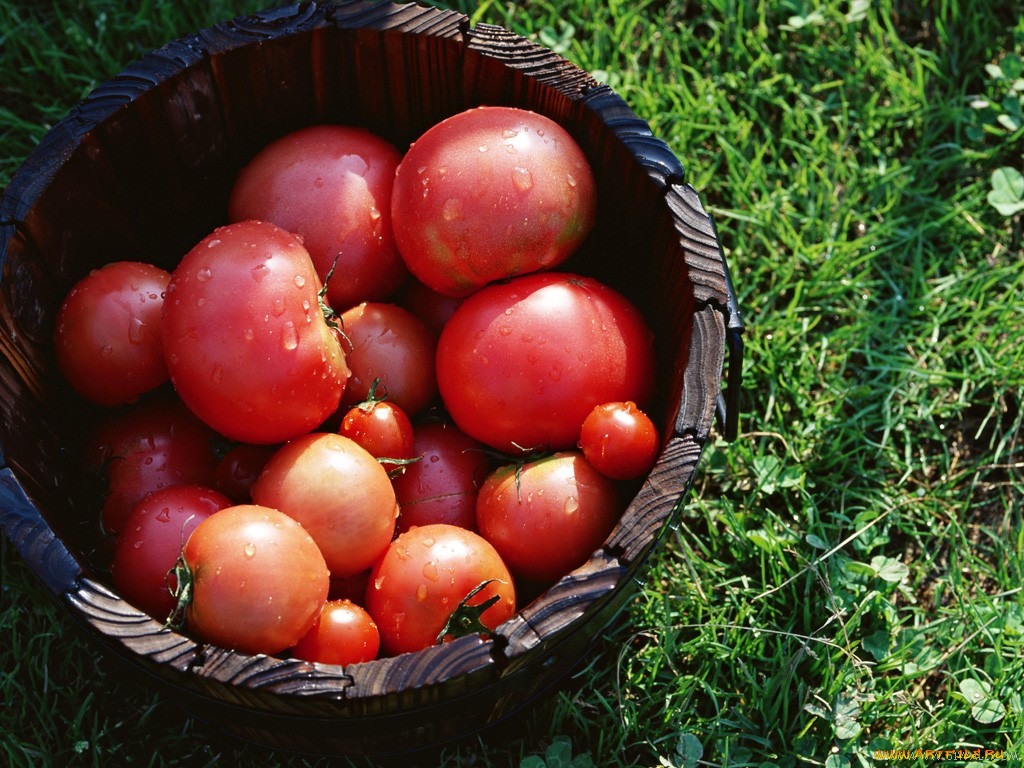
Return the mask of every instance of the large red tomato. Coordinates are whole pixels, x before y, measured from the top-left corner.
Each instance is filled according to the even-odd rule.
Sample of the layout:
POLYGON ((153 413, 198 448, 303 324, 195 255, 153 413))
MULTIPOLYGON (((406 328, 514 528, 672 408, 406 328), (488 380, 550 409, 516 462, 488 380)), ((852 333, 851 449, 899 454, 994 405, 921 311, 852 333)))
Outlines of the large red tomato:
POLYGON ((398 305, 388 303, 371 302, 360 304, 345 311, 340 317, 345 336, 343 343, 351 376, 342 399, 343 405, 352 406, 366 400, 375 381, 379 382, 379 394, 386 394, 386 399, 399 407, 411 418, 425 408, 437 394, 434 366, 437 337, 420 319, 398 305))
POLYGON ((191 578, 191 598, 186 610, 186 626, 205 641, 244 652, 274 654, 293 646, 307 633, 321 612, 329 591, 329 574, 322 555, 309 534, 294 520, 277 510, 255 505, 239 505, 222 509, 201 522, 188 538, 182 554, 191 578))
POLYGON ((488 477, 480 491, 477 504, 477 519, 480 533, 493 545, 516 576, 539 583, 552 582, 585 562, 610 533, 621 513, 620 503, 615 483, 594 469, 578 451, 568 451, 527 463, 520 467, 509 465, 498 469, 488 477))
POLYGON ((398 510, 394 491, 385 469, 371 454, 352 440, 339 434, 314 432, 292 440, 277 451, 268 461, 252 489, 253 503, 278 509, 301 523, 318 544, 333 577, 347 577, 368 569, 384 551, 393 537, 398 510))
POLYGON ((262 219, 301 235, 322 280, 334 269, 326 289, 331 304, 340 311, 362 301, 386 299, 398 287, 407 272, 395 249, 391 226, 390 198, 396 169, 401 156, 395 147, 364 129, 338 125, 316 125, 296 131, 269 144, 241 171, 230 194, 229 220, 262 219))
POLYGON ((547 117, 526 110, 509 107, 485 106, 464 111, 431 127, 411 146, 398 168, 392 196, 392 218, 397 247, 409 270, 431 289, 452 296, 464 296, 491 281, 552 267, 564 261, 584 239, 594 224, 596 208, 595 180, 585 155, 567 131, 547 117))
POLYGON ((618 292, 592 278, 567 273, 541 272, 488 286, 466 299, 444 327, 436 354, 438 386, 446 408, 460 429, 480 441, 505 452, 575 448, 583 420, 597 404, 628 399, 641 404, 651 395, 654 378, 653 335, 639 310, 618 292))
POLYGON ((309 255, 297 237, 268 222, 246 221, 218 228, 187 253, 172 274, 163 308, 163 344, 172 382, 183 400, 200 418, 224 435, 241 442, 266 444, 282 442, 312 430, 337 409, 349 373, 336 329, 329 327, 318 301, 320 282, 309 255))
POLYGON ((138 396, 155 388, 168 379, 161 341, 161 309, 170 274, 152 265, 138 262, 122 261, 110 263, 93 271, 77 283, 65 298, 57 315, 54 339, 57 362, 64 377, 79 394, 93 402, 108 406, 134 402, 138 396))
POLYGON ((449 618, 462 601, 477 587, 486 582, 491 582, 467 601, 467 605, 478 605, 496 595, 500 598, 479 617, 484 626, 492 630, 513 615, 515 610, 515 590, 511 575, 492 545, 476 534, 456 526, 437 524, 414 528, 396 538, 372 571, 367 588, 365 606, 379 628, 383 650, 390 655, 420 650, 436 643, 449 618))

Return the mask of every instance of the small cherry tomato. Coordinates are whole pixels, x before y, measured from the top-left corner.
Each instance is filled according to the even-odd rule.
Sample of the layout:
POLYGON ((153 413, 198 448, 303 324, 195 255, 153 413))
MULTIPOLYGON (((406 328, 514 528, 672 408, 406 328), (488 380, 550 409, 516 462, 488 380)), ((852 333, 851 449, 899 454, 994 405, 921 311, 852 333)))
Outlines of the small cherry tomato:
POLYGON ((380 461, 385 470, 389 472, 405 466, 404 462, 413 459, 414 437, 413 427, 408 417, 400 407, 384 399, 374 399, 375 390, 371 389, 370 399, 350 409, 343 418, 339 430, 340 434, 351 439, 380 461), (382 459, 399 459, 400 462, 387 462, 382 459))
POLYGON ((607 477, 620 480, 635 479, 648 473, 656 462, 659 446, 658 432, 650 418, 631 401, 606 403, 595 407, 582 423, 579 446, 592 466, 607 477))
POLYGON ((515 610, 515 590, 512 577, 493 546, 477 534, 456 526, 438 524, 417 527, 397 537, 373 569, 368 583, 365 606, 380 630, 382 649, 390 655, 414 651, 436 644, 450 617, 464 600, 471 606, 479 605, 495 595, 499 599, 483 611, 480 620, 485 627, 493 629, 511 617, 515 610), (486 586, 466 601, 470 593, 486 581, 486 586))
POLYGON ((91 272, 72 288, 58 311, 54 336, 56 357, 59 368, 74 390, 87 399, 101 405, 110 406, 134 402, 141 394, 153 390, 169 378, 163 354, 161 331, 161 313, 165 292, 171 277, 169 273, 152 265, 138 262, 120 261, 110 263, 91 272))
POLYGON ((369 614, 361 607, 349 600, 326 601, 319 616, 311 628, 291 650, 292 656, 304 660, 329 664, 344 665, 370 661, 377 656, 380 643, 379 631, 369 614))
POLYGON ((182 549, 189 536, 202 520, 233 503, 229 498, 212 489, 191 485, 173 485, 153 492, 144 497, 128 516, 117 536, 112 564, 112 581, 123 598, 156 619, 164 622, 173 611, 176 604, 172 594, 177 582, 173 570, 182 549))
POLYGON ((276 654, 296 644, 311 628, 327 598, 329 587, 329 574, 324 559, 312 538, 295 520, 277 510, 255 505, 237 505, 220 510, 201 522, 188 538, 182 555, 191 581, 191 597, 185 612, 186 626, 203 640, 226 648, 254 654, 276 654))
POLYGON ((496 470, 485 481, 478 496, 477 521, 480 533, 492 544, 516 576, 533 582, 550 583, 583 564, 608 536, 621 513, 617 488, 614 482, 594 469, 579 451, 566 451, 519 466, 507 465, 496 470))

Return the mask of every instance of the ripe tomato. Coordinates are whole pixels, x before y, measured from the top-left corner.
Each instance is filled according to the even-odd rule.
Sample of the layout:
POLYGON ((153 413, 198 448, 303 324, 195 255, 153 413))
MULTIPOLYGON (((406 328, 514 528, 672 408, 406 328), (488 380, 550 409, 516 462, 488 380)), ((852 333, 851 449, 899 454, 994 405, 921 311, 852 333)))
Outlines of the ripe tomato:
POLYGON ((515 576, 535 582, 550 583, 583 564, 608 536, 622 512, 616 484, 594 469, 578 451, 567 451, 527 463, 520 468, 510 464, 494 471, 484 483, 478 496, 477 519, 480 534, 494 546, 515 576))
POLYGON ((450 616, 471 591, 484 582, 491 582, 467 602, 477 606, 496 594, 500 599, 485 610, 480 618, 485 627, 493 629, 513 615, 515 610, 515 590, 511 575, 493 546, 476 534, 456 526, 437 524, 418 527, 398 536, 372 570, 367 589, 365 605, 380 630, 382 647, 388 655, 416 651, 434 644, 450 616))
POLYGON ((274 141, 257 154, 238 176, 230 195, 228 215, 231 222, 252 219, 266 220, 301 236, 322 280, 327 282, 328 300, 339 312, 362 301, 387 299, 408 273, 395 248, 391 225, 390 202, 395 170, 402 156, 394 146, 364 129, 338 125, 318 125, 302 129, 274 141), (334 269, 329 281, 326 276, 334 269))
POLYGON ((373 456, 350 439, 339 434, 314 432, 295 439, 286 444, 271 457, 252 489, 253 503, 278 509, 298 521, 316 541, 333 576, 342 577, 353 575, 369 568, 384 551, 393 537, 398 509, 393 488, 386 471, 373 456))
POLYGON ((318 303, 319 279, 305 249, 296 237, 267 222, 247 221, 218 228, 187 253, 172 274, 163 308, 164 347, 172 381, 181 398, 198 416, 222 434, 237 441, 261 444, 280 443, 313 429, 337 409, 348 373, 337 332, 328 325, 318 303))
POLYGON ((74 286, 64 300, 57 314, 54 338, 57 363, 63 375, 77 393, 90 401, 107 406, 134 402, 138 396, 155 388, 169 379, 161 342, 161 310, 170 274, 152 265, 138 262, 121 261, 110 263, 91 272, 74 286))
POLYGON ((447 296, 430 289, 418 280, 410 277, 404 285, 396 300, 398 304, 419 318, 438 336, 453 313, 462 302, 461 298, 447 296))
POLYGON ((216 464, 214 476, 214 487, 237 503, 247 503, 251 501, 251 488, 268 460, 280 446, 274 445, 259 445, 240 443, 229 449, 216 464))
POLYGON ((206 642, 248 653, 274 654, 291 647, 309 631, 326 601, 329 587, 329 574, 322 555, 309 534, 294 520, 277 510, 255 505, 237 505, 220 510, 200 523, 188 538, 182 555, 191 578, 191 598, 186 609, 186 626, 206 642))
POLYGON ((305 660, 330 664, 344 665, 369 661, 377 656, 380 643, 379 631, 369 614, 361 607, 349 600, 328 600, 311 628, 291 650, 293 657, 305 660))
POLYGON ((142 499, 129 514, 116 540, 112 564, 112 581, 123 598, 156 619, 163 621, 171 615, 176 603, 172 596, 176 583, 173 569, 187 539, 200 522, 219 510, 232 505, 231 499, 211 489, 192 485, 174 485, 152 492, 142 499))
POLYGON ((596 183, 585 155, 566 130, 547 117, 526 110, 509 107, 486 106, 466 110, 431 127, 411 146, 398 167, 393 189, 392 216, 396 244, 411 273, 433 290, 452 296, 466 296, 489 282, 552 267, 564 261, 591 231, 596 215, 596 183))
POLYGON ((386 393, 388 401, 398 406, 411 418, 425 408, 437 394, 434 368, 437 339, 424 322, 399 306, 387 303, 362 303, 344 312, 340 317, 346 339, 343 343, 351 375, 341 403, 348 408, 367 399, 372 385, 376 380, 386 393))
POLYGON ((652 391, 654 376, 653 335, 639 310, 623 296, 595 279, 567 273, 541 272, 486 287, 465 300, 446 325, 439 342, 436 357, 438 385, 443 402, 458 427, 479 441, 505 452, 572 449, 577 444, 583 420, 596 405, 618 399, 644 403, 652 391))
MULTIPOLYGON (((350 409, 343 418, 339 430, 340 434, 351 439, 379 460, 386 459, 413 460, 414 438, 413 426, 404 411, 396 405, 385 400, 376 400, 371 392, 370 399, 350 409)), ((382 467, 389 473, 406 465, 402 463, 381 461, 382 467)))
POLYGON ((103 528, 113 533, 118 532, 131 511, 148 493, 181 483, 211 487, 217 459, 213 445, 216 434, 198 419, 176 398, 164 398, 135 404, 100 423, 86 449, 85 468, 100 475, 105 493, 102 504, 103 528))
POLYGON ((414 426, 413 454, 418 460, 405 466, 404 471, 392 479, 400 509, 397 530, 401 533, 413 527, 437 523, 446 523, 472 530, 476 530, 476 501, 479 488, 492 468, 492 461, 482 444, 467 435, 452 424, 438 421, 426 421, 414 426))
POLYGON ((582 424, 579 446, 590 464, 607 477, 620 480, 634 479, 647 474, 656 462, 659 446, 659 439, 657 430, 651 419, 632 402, 628 401, 606 403, 596 406, 586 418, 582 424))

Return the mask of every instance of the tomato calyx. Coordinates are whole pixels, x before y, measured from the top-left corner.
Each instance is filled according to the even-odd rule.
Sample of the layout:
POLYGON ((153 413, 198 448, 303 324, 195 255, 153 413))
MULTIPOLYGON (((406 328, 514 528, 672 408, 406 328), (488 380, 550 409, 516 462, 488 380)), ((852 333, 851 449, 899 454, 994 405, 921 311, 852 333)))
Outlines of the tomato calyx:
POLYGON ((184 625, 186 610, 191 602, 194 579, 193 573, 184 556, 186 526, 196 515, 189 515, 182 523, 182 532, 178 556, 173 567, 167 573, 167 587, 176 604, 165 620, 164 627, 179 631, 184 625), (172 575, 174 579, 174 584, 170 583, 172 575))
POLYGON ((323 283, 317 295, 318 306, 324 318, 326 324, 340 335, 351 349, 352 344, 345 332, 341 314, 330 305, 327 300, 328 286, 335 272, 340 254, 335 255, 331 266, 325 276, 323 283))
POLYGON ((375 377, 371 383, 365 399, 354 407, 366 413, 371 413, 376 405, 387 400, 388 395, 387 388, 382 383, 380 377, 375 377))
POLYGON ((468 601, 494 581, 501 581, 495 578, 483 581, 471 590, 460 602, 450 616, 437 636, 436 643, 440 645, 447 639, 455 638, 473 634, 491 634, 492 630, 484 624, 481 619, 483 613, 500 599, 500 594, 495 594, 486 600, 476 605, 468 606, 468 601))

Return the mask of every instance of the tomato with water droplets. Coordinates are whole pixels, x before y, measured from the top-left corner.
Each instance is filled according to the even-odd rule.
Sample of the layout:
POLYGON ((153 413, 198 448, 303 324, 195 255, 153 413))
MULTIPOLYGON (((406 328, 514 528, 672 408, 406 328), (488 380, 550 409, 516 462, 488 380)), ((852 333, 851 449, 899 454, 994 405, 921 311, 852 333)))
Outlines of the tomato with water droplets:
POLYGON ((371 572, 364 605, 380 629, 382 650, 389 655, 420 650, 436 643, 451 616, 465 599, 467 605, 476 606, 496 596, 498 601, 484 610, 480 618, 484 626, 492 630, 512 616, 515 610, 515 588, 511 575, 494 547, 477 534, 453 525, 435 524, 415 528, 397 537, 371 572), (486 581, 486 586, 467 600, 471 592, 486 581))
POLYGON ((185 627, 207 642, 247 653, 276 654, 296 644, 312 627, 327 599, 329 588, 329 573, 322 555, 310 535, 294 520, 278 510, 256 505, 237 505, 217 511, 198 525, 188 538, 182 554, 191 591, 185 612, 185 627))
POLYGON ((374 659, 379 651, 380 637, 376 624, 364 608, 347 599, 327 601, 312 627, 290 651, 294 658, 323 663, 343 665, 365 662, 374 659))
POLYGON ((337 410, 349 373, 337 330, 329 325, 319 295, 321 283, 308 253, 297 237, 268 222, 246 221, 218 228, 189 251, 172 273, 163 307, 163 345, 171 379, 182 400, 204 421, 225 436, 238 441, 259 444, 280 443, 310 431, 337 410))

